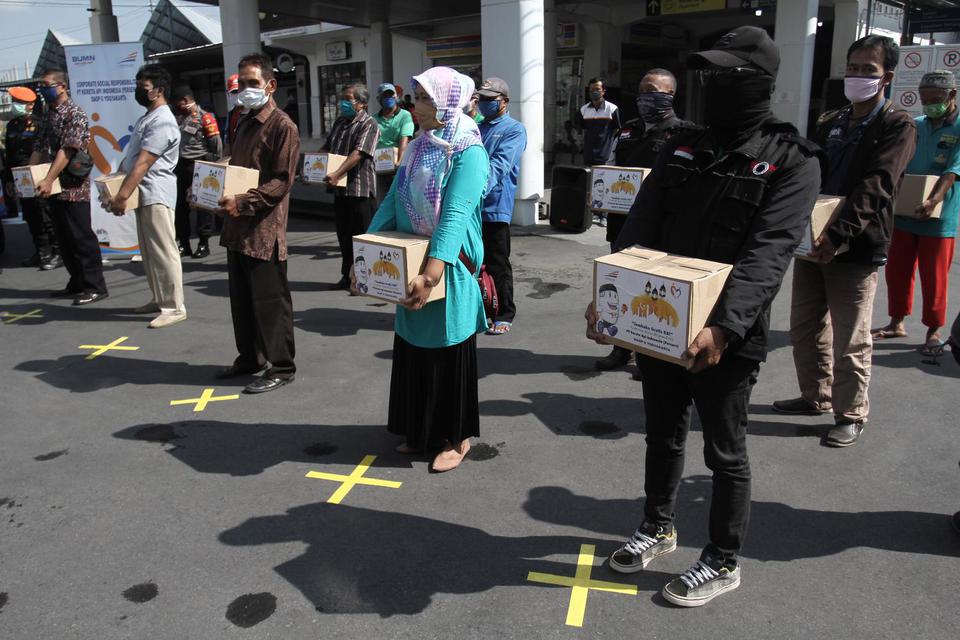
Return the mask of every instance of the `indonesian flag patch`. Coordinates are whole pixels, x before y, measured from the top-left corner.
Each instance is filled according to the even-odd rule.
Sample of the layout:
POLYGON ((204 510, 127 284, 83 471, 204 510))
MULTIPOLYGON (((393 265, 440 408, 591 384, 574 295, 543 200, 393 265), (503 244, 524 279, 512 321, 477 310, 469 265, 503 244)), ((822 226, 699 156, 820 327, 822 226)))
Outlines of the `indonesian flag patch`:
POLYGON ((688 160, 694 160, 693 148, 689 147, 681 146, 682 147, 677 147, 673 154, 674 156, 678 156, 688 160))

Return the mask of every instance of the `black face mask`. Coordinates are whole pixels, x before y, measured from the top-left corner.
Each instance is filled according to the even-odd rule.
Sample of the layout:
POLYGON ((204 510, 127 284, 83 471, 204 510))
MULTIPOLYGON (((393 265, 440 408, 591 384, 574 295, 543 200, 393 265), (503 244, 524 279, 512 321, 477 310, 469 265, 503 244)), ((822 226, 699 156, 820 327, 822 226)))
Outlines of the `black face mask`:
POLYGON ((135 92, 135 99, 137 103, 144 107, 149 107, 152 101, 148 97, 149 92, 146 88, 142 87, 136 87, 135 92))
POLYGON ((705 124, 714 129, 731 134, 749 133, 770 117, 770 107, 774 78, 768 75, 760 74, 738 77, 733 77, 721 74, 709 78, 704 85, 703 100, 708 107, 705 113, 705 124))
POLYGON ((649 125, 654 125, 673 115, 674 111, 674 94, 659 92, 641 92, 636 101, 639 114, 642 120, 649 125))

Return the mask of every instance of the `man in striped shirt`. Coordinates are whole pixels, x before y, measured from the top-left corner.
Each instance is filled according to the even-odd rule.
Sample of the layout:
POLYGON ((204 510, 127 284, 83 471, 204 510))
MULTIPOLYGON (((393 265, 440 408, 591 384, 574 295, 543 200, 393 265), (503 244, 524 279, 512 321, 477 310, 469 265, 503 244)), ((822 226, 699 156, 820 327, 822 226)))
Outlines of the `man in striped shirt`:
POLYGON ((349 272, 353 262, 353 252, 352 237, 365 232, 372 218, 377 193, 374 154, 380 136, 378 124, 368 112, 369 90, 364 84, 351 84, 343 89, 340 104, 340 116, 335 122, 322 150, 347 157, 340 168, 327 174, 326 182, 335 192, 334 206, 337 237, 342 256, 341 278, 334 288, 348 290, 350 285, 349 272), (347 187, 333 186, 346 174, 347 187))
MULTIPOLYGON (((589 101, 580 108, 578 124, 583 133, 583 149, 584 163, 588 166, 612 164, 611 159, 616 141, 622 128, 619 110, 615 104, 606 100, 604 82, 602 78, 593 78, 588 82, 589 101)), ((606 226, 606 214, 597 214, 595 222, 601 226, 606 226)))

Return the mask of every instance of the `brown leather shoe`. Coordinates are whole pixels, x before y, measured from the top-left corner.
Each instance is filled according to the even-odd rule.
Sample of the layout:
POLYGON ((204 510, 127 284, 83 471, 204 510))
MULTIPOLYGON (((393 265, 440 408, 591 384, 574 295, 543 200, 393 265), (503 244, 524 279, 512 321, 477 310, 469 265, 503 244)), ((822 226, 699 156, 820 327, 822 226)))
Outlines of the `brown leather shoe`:
POLYGON ((460 444, 458 449, 449 444, 436 456, 432 464, 432 470, 439 473, 449 471, 458 467, 470 449, 470 445, 469 440, 465 439, 460 444))

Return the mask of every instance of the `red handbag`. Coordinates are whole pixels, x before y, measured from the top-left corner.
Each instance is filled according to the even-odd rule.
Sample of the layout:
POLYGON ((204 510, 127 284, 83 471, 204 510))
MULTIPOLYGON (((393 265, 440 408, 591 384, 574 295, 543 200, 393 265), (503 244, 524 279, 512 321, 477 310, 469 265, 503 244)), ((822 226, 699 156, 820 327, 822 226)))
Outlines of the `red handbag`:
POLYGON ((476 278, 479 286, 486 316, 491 322, 495 320, 499 312, 499 302, 495 283, 493 278, 487 271, 485 265, 481 265, 479 273, 476 272, 475 267, 471 261, 461 249, 459 259, 476 278))

